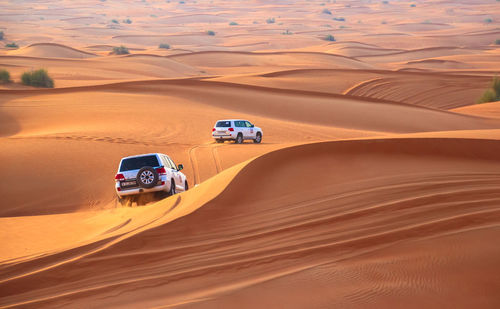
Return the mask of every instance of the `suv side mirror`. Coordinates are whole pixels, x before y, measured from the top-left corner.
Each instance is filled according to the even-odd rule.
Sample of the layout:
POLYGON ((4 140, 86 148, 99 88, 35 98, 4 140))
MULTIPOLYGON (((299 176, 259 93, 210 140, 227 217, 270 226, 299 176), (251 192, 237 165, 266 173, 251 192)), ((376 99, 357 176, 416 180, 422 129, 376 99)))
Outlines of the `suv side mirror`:
POLYGON ((183 165, 184 164, 179 164, 178 167, 178 171, 182 170, 184 168, 183 165))

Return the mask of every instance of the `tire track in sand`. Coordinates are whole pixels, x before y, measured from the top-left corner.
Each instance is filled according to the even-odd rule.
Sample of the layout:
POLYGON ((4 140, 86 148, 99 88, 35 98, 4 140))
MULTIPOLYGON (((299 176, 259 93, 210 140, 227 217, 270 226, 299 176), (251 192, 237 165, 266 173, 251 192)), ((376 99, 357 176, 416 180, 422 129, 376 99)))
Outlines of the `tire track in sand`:
POLYGON ((221 172, 222 170, 222 166, 218 152, 217 148, 222 145, 218 145, 211 143, 206 144, 196 145, 188 149, 188 154, 193 171, 194 183, 195 185, 201 183, 204 179, 202 180, 203 175, 208 175, 210 177, 221 172), (198 158, 197 151, 204 151, 204 158, 212 157, 213 161, 208 159, 202 167, 198 158), (213 162, 213 166, 206 164, 209 160, 213 162))

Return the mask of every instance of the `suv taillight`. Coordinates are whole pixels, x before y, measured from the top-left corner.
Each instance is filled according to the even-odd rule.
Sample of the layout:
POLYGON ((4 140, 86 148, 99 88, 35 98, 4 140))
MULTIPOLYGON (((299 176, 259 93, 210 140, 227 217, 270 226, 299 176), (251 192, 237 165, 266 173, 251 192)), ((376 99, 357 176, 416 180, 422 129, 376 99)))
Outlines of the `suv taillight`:
POLYGON ((159 167, 161 168, 157 168, 156 170, 159 175, 166 175, 166 171, 164 167, 159 167))
POLYGON ((213 128, 212 131, 213 132, 217 129, 213 128))
POLYGON ((116 181, 120 181, 125 180, 125 178, 123 174, 116 174, 115 179, 116 181))
POLYGON ((232 132, 234 131, 234 128, 229 128, 228 130, 232 132))

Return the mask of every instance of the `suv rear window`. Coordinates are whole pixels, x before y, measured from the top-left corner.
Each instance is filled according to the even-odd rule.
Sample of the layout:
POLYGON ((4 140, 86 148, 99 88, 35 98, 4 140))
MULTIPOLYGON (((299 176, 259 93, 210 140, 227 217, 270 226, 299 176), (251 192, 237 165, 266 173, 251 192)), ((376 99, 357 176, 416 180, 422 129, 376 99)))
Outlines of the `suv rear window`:
POLYGON ((121 164, 120 170, 121 172, 141 169, 141 168, 146 166, 155 167, 160 166, 160 165, 156 156, 154 155, 150 155, 146 156, 138 157, 124 159, 121 164))
POLYGON ((231 127, 231 122, 229 121, 218 121, 216 125, 216 127, 231 127))

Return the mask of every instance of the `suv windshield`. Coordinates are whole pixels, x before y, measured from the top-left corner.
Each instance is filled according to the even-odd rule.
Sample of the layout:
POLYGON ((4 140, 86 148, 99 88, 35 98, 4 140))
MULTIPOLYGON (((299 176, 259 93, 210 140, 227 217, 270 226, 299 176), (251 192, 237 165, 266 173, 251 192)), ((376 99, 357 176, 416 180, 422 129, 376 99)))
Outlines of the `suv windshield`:
POLYGON ((218 121, 216 125, 216 127, 231 127, 231 122, 229 121, 218 121))
POLYGON ((150 155, 146 156, 138 157, 124 159, 121 164, 120 170, 121 172, 140 169, 143 167, 147 166, 154 167, 160 166, 160 165, 156 156, 154 155, 150 155))

